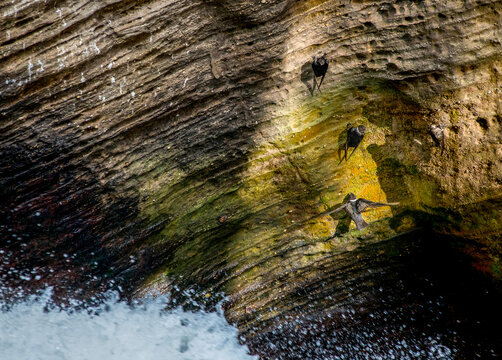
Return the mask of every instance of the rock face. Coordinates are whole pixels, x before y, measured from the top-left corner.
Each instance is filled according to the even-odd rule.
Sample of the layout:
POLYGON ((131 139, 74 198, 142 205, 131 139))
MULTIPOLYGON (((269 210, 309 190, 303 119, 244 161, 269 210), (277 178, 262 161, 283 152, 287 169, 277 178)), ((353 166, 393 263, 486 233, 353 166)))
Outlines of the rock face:
POLYGON ((273 316, 269 305, 319 277, 333 256, 420 227, 474 239, 487 248, 475 265, 500 277, 502 206, 502 2, 494 0, 466 1, 363 1, 276 0, 74 1, 3 2, 0 6, 0 200, 0 243, 4 260, 0 272, 3 281, 22 286, 29 277, 34 285, 64 284, 95 287, 106 286, 109 278, 137 292, 170 291, 172 284, 198 284, 210 294, 221 291, 231 296, 225 314, 245 330, 259 317, 273 316), (371 227, 357 233, 344 217, 316 216, 341 202, 349 191, 373 201, 401 202, 400 208, 383 208, 364 215, 371 227), (348 123, 366 125, 367 135, 348 163, 338 161, 348 123), (320 93, 312 94, 311 58, 326 52, 331 63, 320 93), (429 125, 439 123, 445 128, 446 148, 442 156, 428 133, 429 125))

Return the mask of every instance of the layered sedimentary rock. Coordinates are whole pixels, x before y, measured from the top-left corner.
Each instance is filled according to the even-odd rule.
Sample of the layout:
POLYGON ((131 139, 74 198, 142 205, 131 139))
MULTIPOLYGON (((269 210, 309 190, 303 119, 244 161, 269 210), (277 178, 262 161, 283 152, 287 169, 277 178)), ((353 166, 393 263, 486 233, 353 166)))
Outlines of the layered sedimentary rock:
POLYGON ((474 239, 487 248, 477 255, 478 268, 500 277, 500 236, 502 228, 502 93, 502 2, 494 0, 468 1, 295 1, 291 0, 233 1, 48 1, 1 2, 0 7, 0 231, 3 261, 0 276, 13 285, 30 286, 61 285, 106 287, 108 278, 139 293, 172 291, 172 284, 199 284, 211 300, 218 291, 230 295, 226 316, 244 329, 258 320, 274 316, 273 304, 302 287, 323 283, 321 274, 337 269, 332 260, 357 248, 420 227, 474 239), (316 216, 341 202, 349 191, 373 201, 400 202, 400 207, 378 209, 363 215, 372 226, 358 233, 345 217, 316 216), (365 125, 368 131, 361 145, 348 162, 338 162, 348 123, 365 125), (331 63, 321 91, 312 94, 311 57, 325 52, 331 63), (443 156, 428 134, 429 125, 439 123, 445 127, 446 147, 443 156))

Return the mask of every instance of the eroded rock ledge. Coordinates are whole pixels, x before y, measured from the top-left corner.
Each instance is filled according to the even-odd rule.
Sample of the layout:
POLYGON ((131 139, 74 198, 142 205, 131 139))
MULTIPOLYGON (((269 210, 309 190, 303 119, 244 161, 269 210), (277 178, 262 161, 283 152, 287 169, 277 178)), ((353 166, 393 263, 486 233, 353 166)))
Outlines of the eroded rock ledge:
POLYGON ((420 227, 471 238, 487 247, 476 263, 483 270, 500 277, 502 180, 501 1, 253 1, 76 1, 1 2, 0 43, 0 231, 3 262, 0 266, 1 279, 19 286, 52 284, 94 288, 106 287, 108 278, 141 293, 153 290, 170 291, 172 282, 201 285, 210 295, 222 290, 231 297, 226 316, 244 327, 253 325, 247 315, 253 309, 267 308, 279 297, 288 295, 299 279, 303 285, 315 280, 323 264, 333 256, 420 227), (315 216, 340 202, 349 191, 376 201, 399 201, 402 207, 368 212, 367 219, 375 222, 364 232, 348 231, 346 219, 315 216), (350 161, 339 165, 338 152, 347 122, 364 124, 370 131, 350 161), (310 56, 326 52, 331 62, 322 93, 311 96, 310 56), (446 127, 447 147, 443 157, 427 135, 428 125, 439 121, 446 127))

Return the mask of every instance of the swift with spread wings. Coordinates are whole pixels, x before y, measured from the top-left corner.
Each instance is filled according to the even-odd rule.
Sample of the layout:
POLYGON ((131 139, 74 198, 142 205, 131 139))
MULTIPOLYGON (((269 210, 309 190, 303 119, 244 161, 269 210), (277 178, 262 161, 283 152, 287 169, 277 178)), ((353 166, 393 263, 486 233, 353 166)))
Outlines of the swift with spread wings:
POLYGON ((400 203, 385 203, 375 202, 362 198, 357 198, 354 193, 350 193, 348 201, 343 204, 339 207, 333 210, 330 210, 323 215, 328 215, 340 211, 345 210, 349 214, 351 218, 355 223, 358 230, 361 230, 365 228, 369 225, 362 217, 362 212, 369 210, 369 208, 376 208, 384 206, 394 206, 400 203))

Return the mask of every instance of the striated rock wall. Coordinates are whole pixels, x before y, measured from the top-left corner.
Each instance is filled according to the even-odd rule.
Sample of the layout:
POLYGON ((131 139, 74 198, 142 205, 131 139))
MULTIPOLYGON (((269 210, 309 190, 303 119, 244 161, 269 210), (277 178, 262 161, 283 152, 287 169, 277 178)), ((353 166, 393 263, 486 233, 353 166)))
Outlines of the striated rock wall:
POLYGON ((0 242, 4 257, 0 276, 16 285, 35 284, 106 286, 108 277, 131 289, 170 291, 172 282, 202 285, 209 297, 221 290, 230 295, 226 316, 243 327, 275 314, 267 309, 297 288, 313 282, 328 268, 335 255, 420 227, 476 239, 487 251, 474 254, 481 269, 500 276, 502 179, 502 45, 502 2, 494 0, 466 1, 284 1, 274 0, 252 1, 49 1, 0 2, 0 242), (348 192, 376 201, 399 201, 400 208, 383 208, 364 214, 373 224, 361 233, 350 228, 346 217, 316 216, 325 210, 340 203, 348 192), (368 134, 349 162, 338 163, 347 122, 366 125, 368 134), (320 93, 311 94, 311 56, 326 52, 331 63, 320 93), (448 144, 442 157, 427 133, 428 125, 439 122, 444 125, 448 144))

